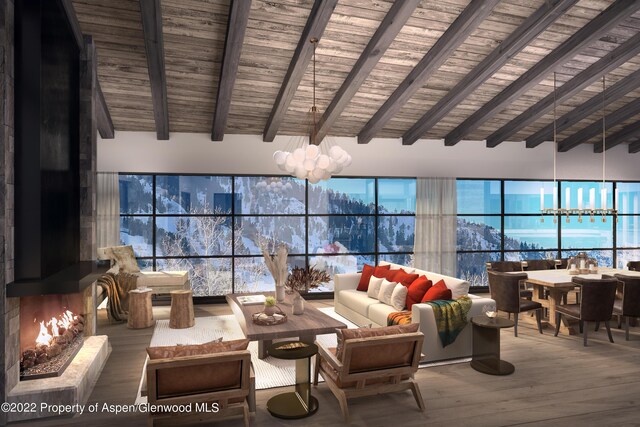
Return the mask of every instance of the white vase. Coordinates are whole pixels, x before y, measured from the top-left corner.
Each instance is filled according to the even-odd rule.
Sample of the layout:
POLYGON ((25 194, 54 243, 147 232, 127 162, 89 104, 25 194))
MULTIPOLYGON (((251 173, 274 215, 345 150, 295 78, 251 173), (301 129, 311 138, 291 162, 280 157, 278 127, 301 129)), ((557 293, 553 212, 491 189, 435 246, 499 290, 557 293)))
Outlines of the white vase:
POLYGON ((263 313, 269 316, 275 315, 274 314, 277 308, 274 306, 269 306, 265 305, 264 308, 263 313))
POLYGON ((283 303, 285 300, 285 286, 283 285, 276 285, 276 293, 275 291, 276 301, 279 303, 283 303))
POLYGON ((304 312, 304 305, 305 301, 304 300, 298 292, 295 292, 294 299, 293 297, 292 311, 294 315, 302 315, 304 312))

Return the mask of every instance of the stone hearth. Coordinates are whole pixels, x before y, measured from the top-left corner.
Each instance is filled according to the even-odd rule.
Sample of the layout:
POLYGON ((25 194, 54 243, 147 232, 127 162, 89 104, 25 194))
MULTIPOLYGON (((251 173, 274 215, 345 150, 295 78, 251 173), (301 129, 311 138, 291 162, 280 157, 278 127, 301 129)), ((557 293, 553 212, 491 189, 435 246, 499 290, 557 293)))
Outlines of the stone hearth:
POLYGON ((42 402, 52 405, 81 405, 85 404, 103 368, 110 353, 110 347, 106 336, 94 336, 86 338, 81 349, 61 376, 27 381, 21 381, 7 394, 7 403, 36 403, 34 412, 17 412, 8 414, 8 421, 12 422, 61 415, 57 413, 51 413, 41 406, 42 402))

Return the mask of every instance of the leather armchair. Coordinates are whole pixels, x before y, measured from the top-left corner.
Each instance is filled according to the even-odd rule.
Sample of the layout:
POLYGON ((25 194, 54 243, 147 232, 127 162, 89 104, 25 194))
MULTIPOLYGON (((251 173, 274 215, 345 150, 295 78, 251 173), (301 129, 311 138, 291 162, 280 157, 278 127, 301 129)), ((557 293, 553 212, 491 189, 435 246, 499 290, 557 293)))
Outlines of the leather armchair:
MULTIPOLYGON (((252 389, 250 376, 251 366, 251 355, 248 349, 218 353, 148 360, 146 368, 148 403, 156 405, 180 405, 190 403, 198 403, 212 405, 217 404, 219 409, 217 413, 211 412, 211 416, 219 418, 242 415, 244 420, 244 426, 248 427, 250 422, 250 412, 255 401, 255 389, 252 389)), ((172 419, 171 425, 177 425, 175 418, 180 417, 181 421, 190 418, 199 419, 203 414, 196 411, 192 413, 171 413, 161 412, 149 413, 149 426, 153 425, 156 419, 172 419)))
POLYGON ((518 314, 527 311, 535 310, 537 324, 539 332, 542 333, 541 317, 542 313, 542 305, 538 302, 532 301, 522 298, 521 294, 520 285, 521 281, 526 281, 527 277, 527 273, 505 273, 493 271, 488 271, 491 298, 495 300, 497 310, 514 314, 514 319, 515 325, 514 330, 514 334, 517 338, 518 318, 518 314))
POLYGON ((418 384, 413 380, 413 375, 418 369, 424 337, 423 332, 415 332, 344 340, 342 353, 339 359, 335 348, 325 348, 317 341, 318 351, 314 374, 314 385, 318 385, 318 375, 322 374, 329 388, 338 400, 345 421, 349 422, 349 415, 347 400, 352 397, 357 397, 409 390, 411 390, 420 410, 424 412, 425 408, 418 384))

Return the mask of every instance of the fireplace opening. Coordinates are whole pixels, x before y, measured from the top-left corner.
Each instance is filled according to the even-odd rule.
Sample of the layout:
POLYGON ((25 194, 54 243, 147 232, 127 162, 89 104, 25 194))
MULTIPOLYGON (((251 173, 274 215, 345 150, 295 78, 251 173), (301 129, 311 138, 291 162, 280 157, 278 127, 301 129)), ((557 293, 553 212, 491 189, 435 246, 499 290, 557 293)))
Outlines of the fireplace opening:
POLYGON ((22 297, 20 303, 20 380, 26 380, 60 376, 82 347, 85 330, 85 318, 83 297, 81 293, 22 297))

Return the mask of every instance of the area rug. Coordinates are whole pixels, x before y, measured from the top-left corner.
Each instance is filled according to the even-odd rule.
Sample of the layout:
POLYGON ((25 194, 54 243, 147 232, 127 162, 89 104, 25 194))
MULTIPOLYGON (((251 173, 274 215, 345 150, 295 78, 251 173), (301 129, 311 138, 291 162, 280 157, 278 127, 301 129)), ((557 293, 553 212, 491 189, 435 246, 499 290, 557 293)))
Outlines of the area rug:
MULTIPOLYGON (((240 339, 244 337, 239 324, 234 315, 225 315, 221 316, 201 317, 195 318, 195 325, 187 329, 170 329, 168 320, 157 320, 155 328, 150 343, 150 347, 159 346, 167 346, 179 344, 199 344, 217 339, 221 337, 225 340, 240 339)), ((251 353, 252 364, 255 372, 256 389, 259 390, 278 387, 290 386, 295 383, 295 361, 278 359, 271 357, 263 359, 258 359, 258 342, 251 342, 248 348, 251 353)), ((318 309, 329 316, 346 324, 348 328, 357 328, 357 326, 335 312, 332 307, 318 309)), ((316 339, 325 347, 335 347, 337 342, 335 334, 317 335, 316 339)), ((146 403, 146 398, 141 395, 146 367, 146 362, 142 372, 135 404, 146 403)), ((463 362, 471 359, 459 359, 451 361, 421 364, 420 368, 463 362)), ((312 361, 312 369, 315 357, 312 361)))
MULTIPOLYGON (((157 320, 155 328, 149 346, 169 346, 179 344, 198 344, 210 341, 222 337, 224 341, 244 338, 241 328, 234 315, 222 315, 224 316, 200 317, 195 318, 195 325, 187 329, 170 329, 168 320, 157 320)), ((248 349, 251 353, 252 364, 255 374, 256 390, 280 387, 295 385, 295 361, 286 360, 269 357, 262 359, 258 359, 258 342, 250 342, 248 349)), ((317 335, 316 339, 326 347, 335 347, 337 343, 335 334, 317 335)), ((320 308, 324 313, 343 322, 350 328, 354 328, 358 326, 336 314, 333 308, 320 308)), ((146 397, 141 396, 146 367, 146 362, 142 372, 135 404, 146 403, 146 397)), ((315 359, 315 357, 312 361, 312 372, 315 359)))

